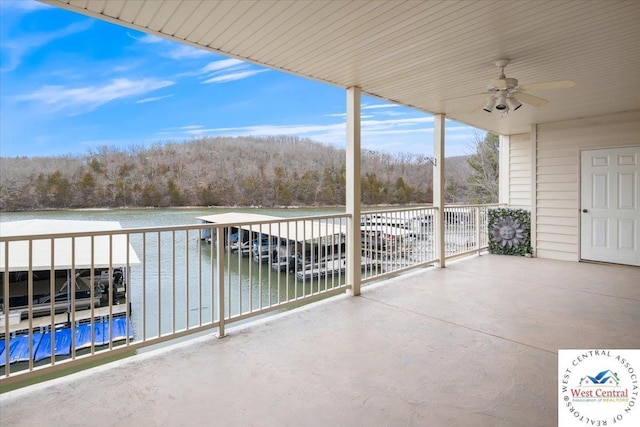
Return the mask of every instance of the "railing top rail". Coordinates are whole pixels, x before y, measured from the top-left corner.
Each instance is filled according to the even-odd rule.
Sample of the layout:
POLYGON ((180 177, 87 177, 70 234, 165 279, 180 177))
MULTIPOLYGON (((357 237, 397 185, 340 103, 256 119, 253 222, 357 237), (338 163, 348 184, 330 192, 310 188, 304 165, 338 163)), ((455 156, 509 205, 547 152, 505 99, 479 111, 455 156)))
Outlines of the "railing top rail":
POLYGON ((506 204, 502 203, 490 203, 488 204, 449 204, 445 205, 445 209, 448 208, 467 208, 486 207, 493 207, 506 206, 506 204))
POLYGON ((68 232, 41 234, 30 234, 6 236, 0 235, 0 242, 22 241, 29 240, 43 240, 90 237, 148 233, 153 232, 167 232, 183 230, 199 230, 205 228, 218 228, 231 227, 241 225, 245 226, 258 225, 282 224, 305 221, 314 221, 344 218, 348 218, 351 214, 344 213, 327 215, 294 217, 260 221, 231 222, 211 223, 203 223, 168 226, 159 226, 147 227, 127 228, 108 230, 68 232))
MULTIPOLYGON (((386 213, 403 212, 420 210, 429 209, 433 210, 437 210, 439 208, 432 205, 421 205, 419 206, 412 206, 400 208, 386 209, 381 207, 364 210, 362 211, 362 215, 380 213, 386 213)), ((488 204, 449 204, 445 205, 445 209, 448 208, 466 208, 489 207, 493 207, 506 206, 506 204, 494 203, 490 203, 488 204)))
POLYGON ((368 214, 396 212, 403 212, 419 210, 430 209, 437 209, 431 205, 422 205, 420 206, 415 206, 400 208, 385 209, 381 207, 379 208, 374 208, 370 210, 362 210, 361 214, 363 215, 368 214))

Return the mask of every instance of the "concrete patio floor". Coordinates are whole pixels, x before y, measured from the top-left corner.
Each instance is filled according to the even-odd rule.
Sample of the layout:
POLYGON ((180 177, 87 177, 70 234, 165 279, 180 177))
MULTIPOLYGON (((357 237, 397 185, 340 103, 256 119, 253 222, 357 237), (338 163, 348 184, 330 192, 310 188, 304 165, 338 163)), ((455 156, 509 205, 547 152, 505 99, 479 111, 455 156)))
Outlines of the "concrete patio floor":
POLYGON ((554 426, 557 422, 557 350, 564 348, 640 348, 640 268, 501 256, 485 255, 456 262, 443 269, 421 269, 364 288, 361 297, 339 296, 260 321, 229 328, 225 339, 206 336, 58 379, 0 395, 0 424, 4 426, 182 426, 554 426))

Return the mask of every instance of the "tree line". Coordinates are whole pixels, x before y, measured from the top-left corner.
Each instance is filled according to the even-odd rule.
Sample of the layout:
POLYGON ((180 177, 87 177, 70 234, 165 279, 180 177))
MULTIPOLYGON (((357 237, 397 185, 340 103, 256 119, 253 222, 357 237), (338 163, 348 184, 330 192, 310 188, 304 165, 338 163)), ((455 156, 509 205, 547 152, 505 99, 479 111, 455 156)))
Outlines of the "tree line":
MULTIPOLYGON (((78 208, 208 206, 325 206, 345 204, 345 150, 299 137, 275 137, 213 137, 197 139, 189 142, 157 144, 150 147, 131 146, 126 149, 102 146, 84 155, 68 156, 0 158, 0 211, 78 208)), ((367 151, 362 153, 362 201, 365 205, 432 203, 432 164, 426 156, 413 154, 394 154, 367 151)), ((447 201, 459 203, 471 201, 466 182, 474 170, 467 157, 447 158, 447 201)))

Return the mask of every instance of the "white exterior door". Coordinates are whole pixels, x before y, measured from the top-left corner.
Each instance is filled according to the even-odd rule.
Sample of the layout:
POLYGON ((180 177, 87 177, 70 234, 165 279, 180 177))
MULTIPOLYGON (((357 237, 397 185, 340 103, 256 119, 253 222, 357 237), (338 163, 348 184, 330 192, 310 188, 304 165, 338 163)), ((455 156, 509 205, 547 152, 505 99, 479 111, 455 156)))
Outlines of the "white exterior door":
POLYGON ((619 148, 581 151, 581 259, 640 266, 640 147, 619 148))

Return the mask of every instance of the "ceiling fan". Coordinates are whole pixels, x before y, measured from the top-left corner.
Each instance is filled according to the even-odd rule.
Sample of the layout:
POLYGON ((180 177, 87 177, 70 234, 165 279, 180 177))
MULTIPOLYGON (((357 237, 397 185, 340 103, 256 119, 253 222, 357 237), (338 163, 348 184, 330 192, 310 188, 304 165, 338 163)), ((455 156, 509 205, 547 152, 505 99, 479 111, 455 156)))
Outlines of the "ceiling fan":
POLYGON ((517 110, 526 104, 538 107, 547 104, 548 100, 532 95, 526 92, 532 90, 541 90, 570 88, 575 86, 575 82, 570 80, 565 80, 519 85, 518 80, 514 78, 509 78, 505 76, 504 68, 510 63, 510 59, 499 59, 495 63, 501 72, 500 76, 494 79, 490 79, 487 89, 489 96, 485 103, 479 106, 476 110, 481 109, 486 112, 491 113, 494 109, 498 112, 503 113, 507 113, 511 110, 517 110))

